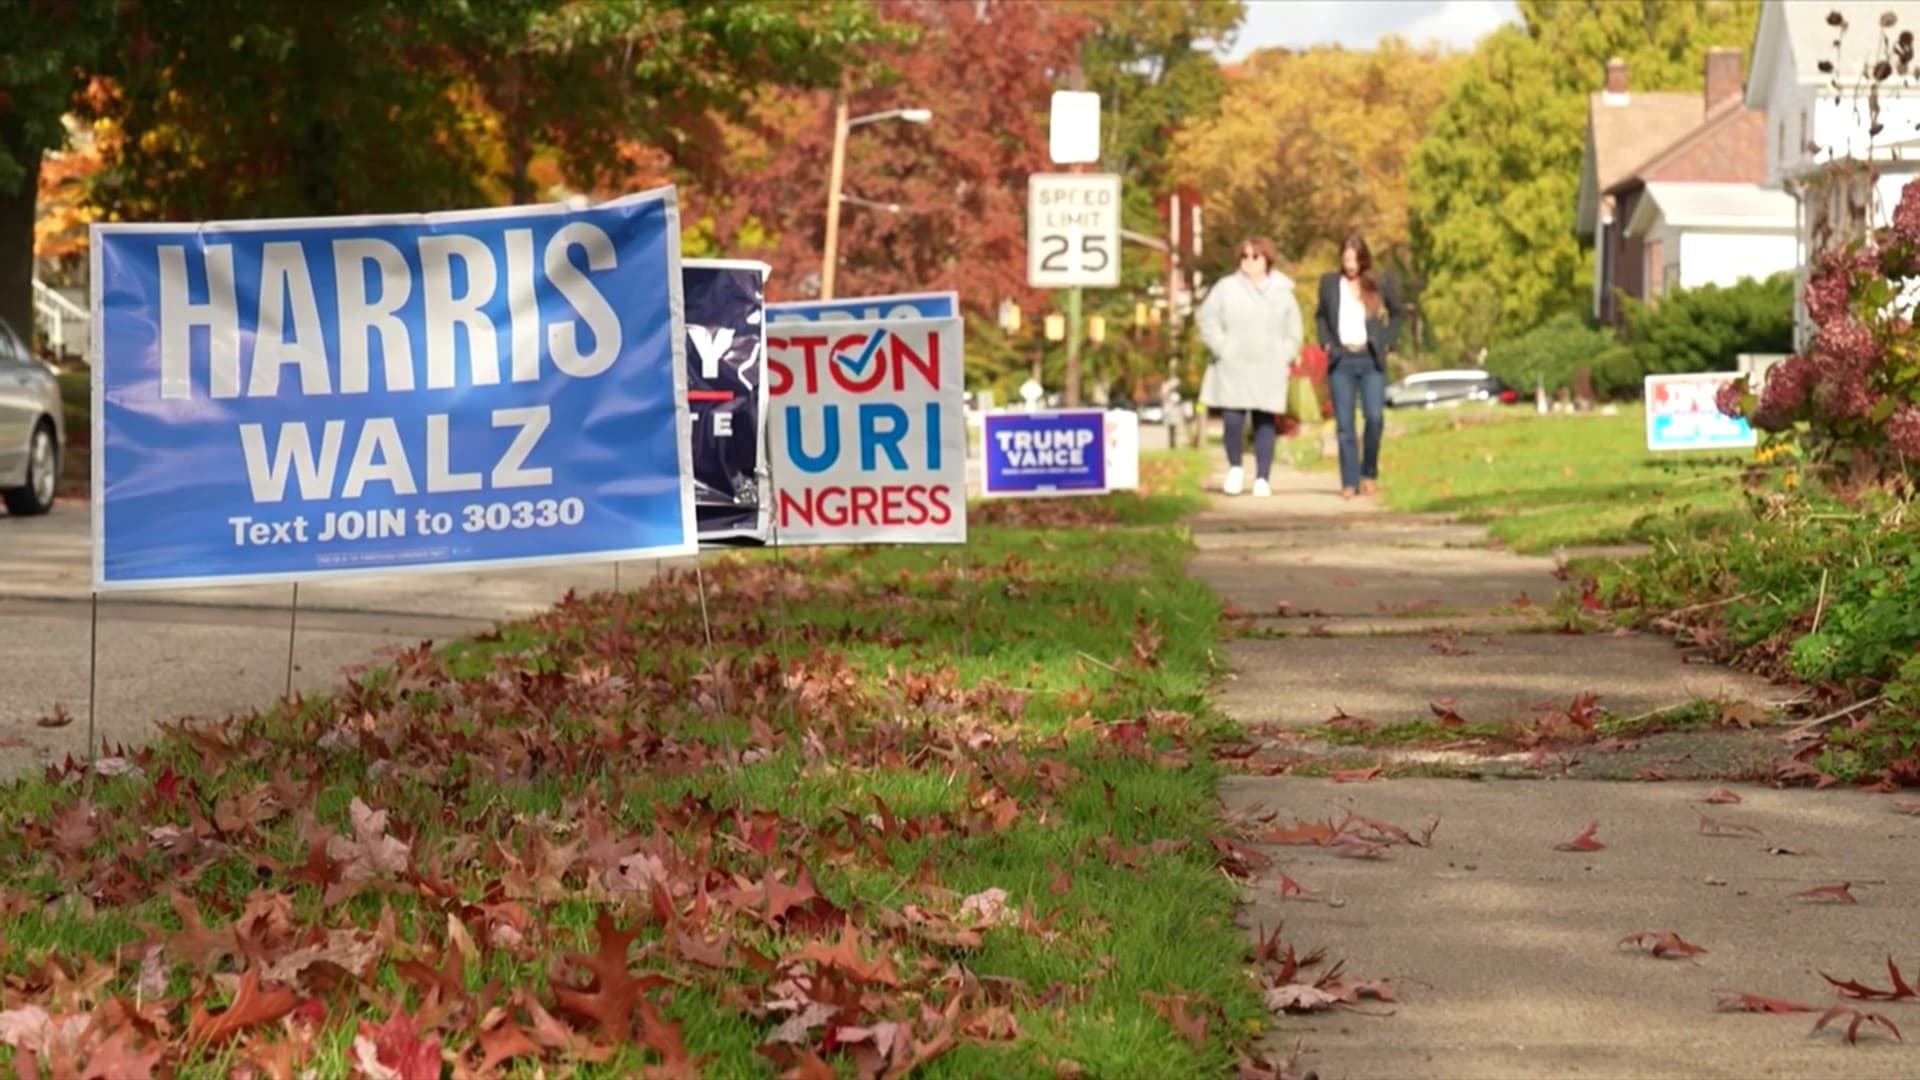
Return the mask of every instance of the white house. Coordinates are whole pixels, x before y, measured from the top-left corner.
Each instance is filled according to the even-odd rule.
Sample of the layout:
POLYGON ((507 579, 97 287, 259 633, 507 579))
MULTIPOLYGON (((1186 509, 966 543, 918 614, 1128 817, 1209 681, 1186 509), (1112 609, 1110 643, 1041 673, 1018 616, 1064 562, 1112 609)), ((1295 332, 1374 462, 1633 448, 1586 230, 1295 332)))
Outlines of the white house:
POLYGON ((1742 50, 1723 46, 1706 52, 1702 93, 1633 92, 1626 63, 1617 57, 1607 63, 1604 88, 1590 95, 1586 143, 1576 213, 1577 232, 1594 240, 1594 315, 1603 322, 1619 323, 1624 314, 1622 299, 1654 300, 1670 290, 1710 284, 1731 285, 1743 277, 1762 278, 1797 266, 1795 205, 1790 195, 1765 187, 1765 114, 1742 102, 1742 50))
POLYGON ((1743 278, 1763 279, 1776 273, 1794 270, 1798 264, 1794 201, 1783 192, 1748 183, 1657 181, 1644 182, 1643 192, 1623 230, 1626 237, 1638 239, 1651 259, 1661 262, 1651 279, 1649 293, 1656 296, 1670 289, 1731 285, 1743 278))
MULTIPOLYGON (((1765 0, 1757 25, 1744 104, 1766 112, 1766 183, 1796 199, 1797 262, 1802 283, 1811 255, 1825 243, 1843 241, 1888 223, 1902 189, 1920 170, 1920 70, 1898 72, 1897 41, 1903 30, 1920 36, 1920 0, 1765 0), (1870 95, 1873 68, 1884 59, 1895 68, 1870 95), (1836 12, 1845 25, 1828 22, 1836 12)), ((1796 289, 1796 317, 1806 333, 1804 311, 1796 289)))

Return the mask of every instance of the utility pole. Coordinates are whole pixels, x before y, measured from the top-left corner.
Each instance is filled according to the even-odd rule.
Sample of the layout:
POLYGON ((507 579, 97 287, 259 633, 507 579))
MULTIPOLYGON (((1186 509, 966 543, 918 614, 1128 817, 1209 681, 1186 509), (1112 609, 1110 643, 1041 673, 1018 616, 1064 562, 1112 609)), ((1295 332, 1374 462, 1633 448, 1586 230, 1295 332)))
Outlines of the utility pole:
MULTIPOLYGON (((1064 405, 1070 409, 1080 405, 1081 376, 1081 358, 1083 295, 1081 286, 1076 285, 1069 288, 1067 300, 1067 351, 1064 384, 1064 405)), ((1077 58, 1069 75, 1069 88, 1074 91, 1084 91, 1084 75, 1077 58)), ((1088 170, 1083 162, 1068 166, 1073 173, 1083 173, 1088 170)), ((1114 259, 1120 257, 1117 251, 1111 254, 1114 259)))
POLYGON ((834 131, 830 169, 828 201, 820 292, 820 299, 834 298, 841 196, 844 168, 845 150, 849 132, 848 76, 843 72, 840 88, 836 97, 834 131))

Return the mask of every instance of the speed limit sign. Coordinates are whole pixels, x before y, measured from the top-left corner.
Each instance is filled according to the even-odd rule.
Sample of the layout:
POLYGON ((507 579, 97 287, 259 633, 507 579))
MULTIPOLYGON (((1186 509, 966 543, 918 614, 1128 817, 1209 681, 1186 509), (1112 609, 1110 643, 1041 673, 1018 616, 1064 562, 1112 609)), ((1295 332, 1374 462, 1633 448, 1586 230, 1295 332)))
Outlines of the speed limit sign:
POLYGON ((1042 288, 1118 286, 1120 279, 1120 177, 1116 174, 1040 173, 1029 177, 1028 281, 1031 286, 1042 288))

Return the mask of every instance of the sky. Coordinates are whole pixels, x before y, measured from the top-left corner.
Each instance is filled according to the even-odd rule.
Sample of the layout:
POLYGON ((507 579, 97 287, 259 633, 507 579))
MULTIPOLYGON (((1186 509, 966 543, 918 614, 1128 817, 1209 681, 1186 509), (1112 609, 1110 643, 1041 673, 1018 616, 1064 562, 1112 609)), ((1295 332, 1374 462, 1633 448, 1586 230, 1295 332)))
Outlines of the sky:
POLYGON ((1383 34, 1396 33, 1417 46, 1432 41, 1461 48, 1470 47, 1477 38, 1505 23, 1520 21, 1514 0, 1247 0, 1246 15, 1232 49, 1223 59, 1238 60, 1253 50, 1273 46, 1304 47, 1319 44, 1337 44, 1356 49, 1370 49, 1383 34))

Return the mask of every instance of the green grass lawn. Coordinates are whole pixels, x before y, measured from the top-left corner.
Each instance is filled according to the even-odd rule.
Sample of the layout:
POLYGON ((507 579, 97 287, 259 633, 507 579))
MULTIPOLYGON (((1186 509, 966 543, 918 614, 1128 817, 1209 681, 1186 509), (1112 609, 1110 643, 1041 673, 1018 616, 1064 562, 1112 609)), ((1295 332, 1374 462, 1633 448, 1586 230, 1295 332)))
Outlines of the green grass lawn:
POLYGON ((1238 886, 1220 871, 1211 745, 1227 733, 1206 707, 1219 602, 1181 572, 1188 544, 1175 519, 1197 503, 1197 455, 1151 454, 1142 459, 1149 494, 977 506, 969 547, 824 549, 708 560, 702 578, 682 574, 631 593, 587 596, 477 638, 414 652, 334 693, 220 724, 172 730, 147 749, 116 748, 98 776, 75 765, 0 794, 0 1001, 20 1021, 94 1018, 72 1055, 42 1064, 117 1076, 128 1060, 221 1077, 243 1062, 339 1077, 357 1056, 457 1064, 456 1076, 574 1069, 581 1076, 711 1076, 824 1075, 1189 1077, 1225 1075, 1265 1018, 1232 917, 1238 886))
MULTIPOLYGON (((1695 528, 1715 515, 1743 512, 1737 475, 1752 453, 1652 452, 1645 449, 1645 415, 1637 404, 1613 414, 1542 414, 1511 406, 1388 411, 1381 463, 1382 499, 1391 508, 1454 514, 1466 520, 1487 522, 1493 535, 1521 552, 1546 552, 1560 546, 1656 540, 1669 532, 1695 528)), ((1308 467, 1333 471, 1337 462, 1315 455, 1308 467)))

